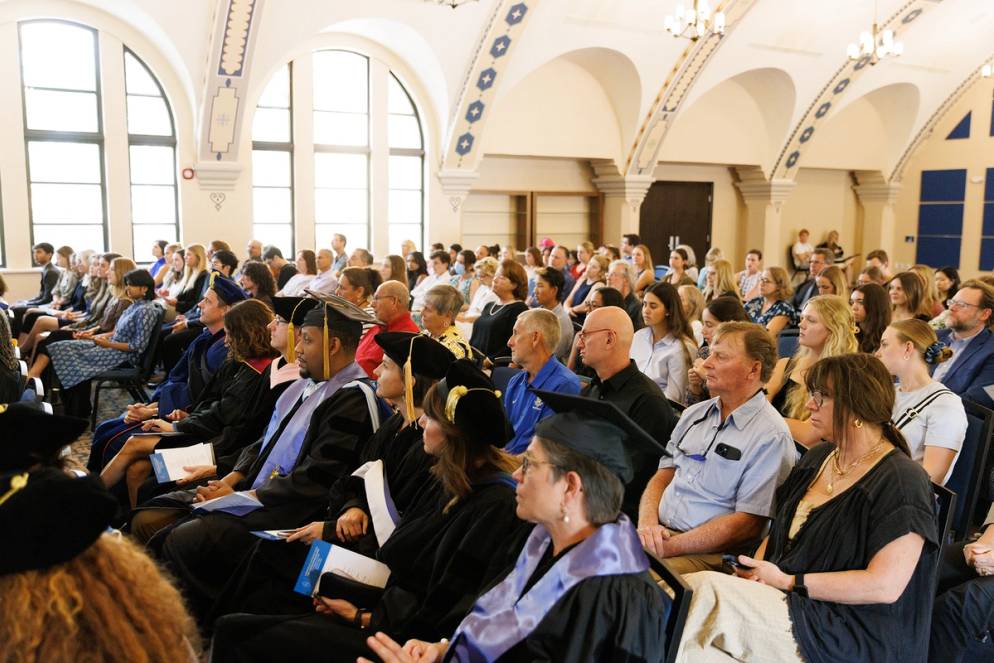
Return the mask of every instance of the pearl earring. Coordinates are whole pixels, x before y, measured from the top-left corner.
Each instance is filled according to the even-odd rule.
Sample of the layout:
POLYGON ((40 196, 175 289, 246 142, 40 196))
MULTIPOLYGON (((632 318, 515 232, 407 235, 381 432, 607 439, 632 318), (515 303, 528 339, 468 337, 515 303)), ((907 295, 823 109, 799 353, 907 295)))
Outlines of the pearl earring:
POLYGON ((562 518, 562 522, 567 525, 570 521, 569 515, 566 508, 565 504, 562 504, 561 508, 562 518))

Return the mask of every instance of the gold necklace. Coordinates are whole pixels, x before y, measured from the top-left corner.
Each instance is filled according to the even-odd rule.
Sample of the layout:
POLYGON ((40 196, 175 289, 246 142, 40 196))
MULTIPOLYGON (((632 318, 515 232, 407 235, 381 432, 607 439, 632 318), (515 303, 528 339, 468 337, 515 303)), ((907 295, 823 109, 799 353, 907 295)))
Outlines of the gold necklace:
POLYGON ((831 459, 832 469, 826 487, 826 491, 829 495, 833 494, 835 480, 844 478, 858 466, 878 452, 883 443, 883 435, 877 443, 867 452, 852 463, 844 470, 840 467, 839 460, 839 449, 833 450, 831 459))

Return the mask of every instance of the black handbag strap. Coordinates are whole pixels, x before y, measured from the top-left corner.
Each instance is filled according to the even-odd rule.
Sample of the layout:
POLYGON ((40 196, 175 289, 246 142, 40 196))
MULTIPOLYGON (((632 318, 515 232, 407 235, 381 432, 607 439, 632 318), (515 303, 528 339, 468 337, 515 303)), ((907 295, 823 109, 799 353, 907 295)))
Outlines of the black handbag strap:
POLYGON ((904 413, 894 422, 897 429, 901 430, 913 420, 922 414, 922 411, 929 405, 940 397, 946 394, 955 395, 953 392, 947 389, 940 389, 928 395, 915 405, 906 409, 904 413))

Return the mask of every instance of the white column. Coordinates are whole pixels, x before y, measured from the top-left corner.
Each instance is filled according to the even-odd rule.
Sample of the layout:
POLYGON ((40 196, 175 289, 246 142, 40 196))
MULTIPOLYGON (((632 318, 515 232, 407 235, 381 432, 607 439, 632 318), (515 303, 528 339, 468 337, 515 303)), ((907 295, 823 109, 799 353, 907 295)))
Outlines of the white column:
POLYGON ((744 199, 747 209, 745 244, 750 247, 760 247, 765 256, 770 256, 771 264, 778 264, 774 260, 786 255, 788 238, 784 237, 782 222, 782 207, 795 186, 795 181, 784 179, 768 180, 760 168, 749 167, 737 169, 740 180, 736 185, 744 199))
MULTIPOLYGON (((441 171, 436 174, 437 180, 440 185, 441 194, 448 204, 432 204, 430 222, 426 229, 426 237, 429 242, 439 241, 447 244, 455 242, 462 242, 463 229, 462 222, 462 205, 465 201, 474 183, 479 178, 479 173, 475 171, 454 170, 441 171)), ((430 185, 428 189, 431 195, 438 188, 430 185)))
POLYGON ((879 171, 860 171, 855 173, 858 183, 853 187, 864 210, 862 248, 864 254, 871 250, 882 249, 892 257, 895 253, 895 204, 901 189, 901 184, 887 181, 879 171))
POLYGON ((595 175, 591 182, 604 194, 604 221, 601 242, 620 246, 622 235, 632 233, 639 233, 640 219, 640 207, 654 179, 653 175, 630 175, 626 177, 621 175, 613 161, 597 161, 591 162, 595 175))

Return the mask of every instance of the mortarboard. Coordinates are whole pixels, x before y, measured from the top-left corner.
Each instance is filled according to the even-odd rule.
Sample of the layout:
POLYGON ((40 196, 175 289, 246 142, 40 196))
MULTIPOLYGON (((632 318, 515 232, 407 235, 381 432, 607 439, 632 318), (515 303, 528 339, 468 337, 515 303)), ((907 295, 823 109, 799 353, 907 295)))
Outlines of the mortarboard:
POLYGON ((3 542, 4 551, 0 558, 0 576, 31 570, 38 570, 69 561, 91 546, 108 527, 117 509, 117 501, 106 489, 98 477, 92 476, 76 477, 54 468, 44 468, 33 472, 7 473, 0 475, 0 530, 10 533, 3 542))
POLYGON ((633 477, 631 456, 637 452, 658 456, 667 453, 660 444, 612 402, 544 390, 531 390, 557 414, 542 420, 536 425, 535 434, 562 444, 581 454, 599 462, 622 479, 626 485, 633 477))
POLYGON ((294 328, 302 325, 305 317, 308 312, 319 304, 317 300, 310 298, 288 297, 272 297, 273 305, 275 314, 288 324, 287 341, 285 356, 290 364, 296 360, 295 351, 295 343, 294 328))
POLYGON ((374 340, 394 362, 403 367, 405 388, 405 401, 408 419, 414 419, 413 384, 413 374, 419 374, 436 381, 444 378, 449 367, 456 359, 452 352, 440 343, 423 334, 408 332, 381 332, 375 335, 374 340))
POLYGON ((39 463, 51 463, 56 461, 62 448, 74 442, 88 426, 88 422, 84 419, 49 414, 35 404, 26 402, 20 402, 0 406, 0 471, 23 470, 39 463))
POLYGON ((324 370, 324 375, 326 379, 329 372, 329 360, 328 356, 329 342, 328 334, 330 329, 336 329, 357 339, 361 337, 362 325, 366 323, 384 325, 376 317, 359 308, 347 300, 337 296, 318 292, 305 288, 305 292, 324 305, 312 308, 305 316, 302 326, 317 326, 323 328, 324 370))
POLYGON ((436 387, 446 402, 445 415, 448 420, 466 434, 470 440, 502 447, 513 437, 513 430, 506 416, 501 398, 501 393, 495 389, 489 378, 469 360, 460 359, 453 362, 449 367, 444 378, 436 387))
POLYGON ((242 288, 233 281, 217 271, 212 271, 210 277, 209 288, 214 290, 220 300, 226 305, 230 306, 249 298, 242 288))

